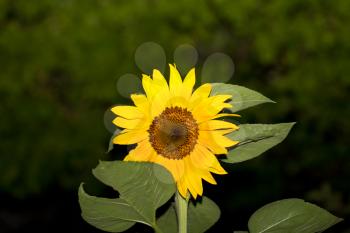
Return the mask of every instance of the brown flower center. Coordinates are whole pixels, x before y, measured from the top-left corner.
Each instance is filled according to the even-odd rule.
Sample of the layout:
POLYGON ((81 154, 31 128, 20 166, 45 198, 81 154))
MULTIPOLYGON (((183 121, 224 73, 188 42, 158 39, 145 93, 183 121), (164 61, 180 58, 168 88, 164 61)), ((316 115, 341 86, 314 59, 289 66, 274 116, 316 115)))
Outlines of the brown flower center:
POLYGON ((171 107, 165 109, 159 116, 154 119, 148 131, 150 136, 149 135, 149 140, 151 144, 157 153, 169 159, 181 159, 185 157, 190 154, 194 148, 196 144, 198 137, 198 126, 195 119, 193 117, 192 113, 183 108, 179 107, 171 107))

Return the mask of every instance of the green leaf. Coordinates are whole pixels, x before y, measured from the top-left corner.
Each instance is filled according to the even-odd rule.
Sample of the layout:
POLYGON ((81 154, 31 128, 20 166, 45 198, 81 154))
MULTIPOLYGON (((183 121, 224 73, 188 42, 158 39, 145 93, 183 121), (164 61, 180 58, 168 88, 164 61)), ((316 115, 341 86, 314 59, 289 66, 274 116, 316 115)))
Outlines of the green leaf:
POLYGON ((161 217, 157 219, 157 224, 159 227, 163 232, 172 233, 177 233, 178 231, 178 225, 176 212, 175 203, 171 203, 171 205, 168 209, 161 217))
POLYGON ((120 197, 127 201, 131 205, 138 209, 138 212, 150 222, 154 222, 155 218, 154 214, 157 207, 162 205, 169 200, 176 190, 174 182, 170 173, 166 169, 159 165, 152 163, 130 162, 114 161, 112 162, 102 161, 93 171, 94 176, 107 185, 112 187, 120 193, 120 197))
POLYGON ((79 195, 83 218, 89 223, 100 229, 106 230, 107 229, 112 232, 118 232, 123 228, 131 227, 136 221, 151 226, 155 229, 157 228, 155 217, 156 215, 156 209, 169 200, 176 190, 175 184, 170 173, 166 169, 159 165, 153 163, 131 162, 116 161, 110 162, 103 161, 93 170, 93 174, 101 181, 115 190, 119 192, 119 198, 115 199, 109 199, 89 196, 83 192, 81 187, 79 195), (114 212, 107 208, 108 205, 113 205, 120 209, 114 212), (126 216, 121 214, 125 211, 126 216))
POLYGON ((312 233, 321 232, 343 220, 336 217, 325 210, 315 205, 300 199, 285 199, 265 205, 254 213, 249 220, 248 224, 249 232, 252 233, 287 233, 285 232, 294 233, 312 233))
MULTIPOLYGON (((192 202, 189 203, 188 212, 188 232, 193 233, 203 233, 216 223, 220 217, 220 210, 218 206, 211 200, 204 195, 200 201, 192 202)), ((165 214, 164 214, 158 219, 157 223, 162 230, 166 232, 173 233, 177 233, 177 222, 175 209, 175 205, 173 203, 165 214)))
POLYGON ((102 198, 91 196, 85 193, 82 184, 79 189, 79 201, 82 211, 82 215, 83 219, 92 225, 102 230, 110 232, 121 232, 126 230, 132 226, 137 222, 143 223, 149 225, 149 223, 145 222, 144 218, 137 213, 128 203, 122 199, 118 198, 114 199, 102 198))
POLYGON ((240 142, 230 150, 226 158, 221 160, 228 163, 236 163, 245 161, 254 158, 258 156, 269 149, 283 141, 286 137, 295 123, 282 123, 278 124, 243 124, 239 125, 239 130, 233 132, 227 135, 231 139, 240 142))
POLYGON ((232 95, 232 99, 229 103, 233 106, 231 110, 231 112, 237 112, 250 107, 265 103, 275 103, 275 102, 261 94, 255 91, 249 89, 245 87, 236 85, 220 83, 213 83, 212 86, 212 90, 211 95, 226 94, 232 95))
POLYGON ((189 205, 188 214, 188 232, 195 233, 203 233, 216 223, 220 217, 221 212, 220 211, 219 207, 210 199, 204 196, 203 196, 201 201, 197 201, 196 203, 191 202, 189 205))

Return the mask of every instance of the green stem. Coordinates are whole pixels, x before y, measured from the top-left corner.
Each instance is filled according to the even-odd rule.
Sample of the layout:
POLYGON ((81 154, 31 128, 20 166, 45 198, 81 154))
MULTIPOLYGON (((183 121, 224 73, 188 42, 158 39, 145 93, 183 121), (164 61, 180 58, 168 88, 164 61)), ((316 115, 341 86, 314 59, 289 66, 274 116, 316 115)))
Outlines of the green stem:
POLYGON ((187 200, 181 196, 181 194, 177 191, 175 196, 176 210, 178 221, 178 233, 187 233, 187 214, 188 204, 188 200, 187 200))

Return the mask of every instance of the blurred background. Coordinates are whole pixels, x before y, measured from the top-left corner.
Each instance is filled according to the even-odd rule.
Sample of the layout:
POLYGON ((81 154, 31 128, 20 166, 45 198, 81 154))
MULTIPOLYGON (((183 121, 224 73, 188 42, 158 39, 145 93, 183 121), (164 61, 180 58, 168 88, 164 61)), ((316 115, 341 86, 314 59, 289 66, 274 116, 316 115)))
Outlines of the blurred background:
MULTIPOLYGON (((236 230, 246 230, 249 217, 258 207, 281 198, 296 197, 315 203, 336 215, 346 219, 350 217, 350 161, 349 157, 350 113, 350 31, 347 25, 350 21, 350 0, 322 1, 318 0, 270 1, 246 0, 235 1, 225 0, 207 0, 198 2, 194 0, 163 1, 153 0, 42 0, 38 1, 18 0, 1 0, 0 8, 0 233, 29 232, 101 232, 81 220, 76 188, 84 181, 89 194, 102 195, 111 192, 92 177, 91 170, 101 160, 111 160, 122 159, 126 152, 124 147, 114 148, 110 153, 106 153, 111 132, 107 122, 111 117, 106 110, 114 104, 130 102, 119 92, 116 83, 125 74, 130 73, 140 76, 141 71, 135 63, 135 52, 139 45, 148 41, 156 42, 164 48, 167 62, 174 62, 174 52, 180 44, 190 44, 198 50, 198 75, 206 58, 216 52, 224 52, 232 58, 235 64, 235 74, 229 82, 256 90, 276 101, 276 104, 266 104, 241 112, 243 123, 272 123, 298 121, 286 140, 257 159, 224 167, 229 171, 229 175, 217 177, 218 186, 205 186, 206 194, 218 204, 222 211, 222 218, 209 232, 232 232, 236 230)), ((350 232, 350 224, 346 220, 326 232, 350 232)), ((145 228, 136 226, 128 232, 145 232, 145 228)))

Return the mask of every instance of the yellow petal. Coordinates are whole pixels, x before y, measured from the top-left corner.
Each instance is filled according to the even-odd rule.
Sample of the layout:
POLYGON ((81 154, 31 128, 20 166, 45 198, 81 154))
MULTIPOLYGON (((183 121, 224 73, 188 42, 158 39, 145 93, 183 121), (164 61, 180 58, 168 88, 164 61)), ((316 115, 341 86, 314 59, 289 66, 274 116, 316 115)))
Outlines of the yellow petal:
POLYGON ((196 145, 198 153, 197 157, 198 156, 201 156, 205 169, 201 168, 201 169, 197 167, 202 178, 209 182, 209 183, 216 184, 216 182, 213 177, 205 172, 210 171, 219 174, 227 174, 227 173, 221 166, 218 160, 214 155, 213 153, 209 151, 206 147, 200 145, 196 145))
POLYGON ((201 179, 198 174, 197 172, 197 168, 191 164, 193 163, 191 161, 187 156, 184 160, 186 176, 188 183, 190 186, 190 191, 191 193, 195 193, 201 196, 203 193, 203 188, 201 179))
POLYGON ((144 117, 144 113, 143 113, 137 108, 133 106, 116 106, 112 108, 111 111, 117 115, 127 119, 139 119, 144 117))
POLYGON ((194 180, 191 182, 195 182, 195 190, 199 196, 202 196, 203 194, 203 190, 202 179, 200 178, 198 173, 196 173, 196 176, 191 176, 191 180, 192 179, 194 180))
POLYGON ((154 157, 152 161, 164 167, 171 173, 173 177, 176 182, 180 180, 184 174, 185 169, 183 160, 175 160, 166 158, 160 155, 158 155, 154 157))
POLYGON ((215 137, 216 136, 212 134, 211 131, 199 131, 199 133, 198 142, 202 145, 206 147, 215 154, 227 154, 227 149, 219 143, 215 137))
POLYGON ((142 94, 133 94, 132 93, 131 98, 137 108, 146 115, 148 115, 149 109, 149 102, 146 96, 142 94))
POLYGON ((224 136, 219 132, 221 131, 212 131, 212 136, 213 140, 214 140, 220 145, 224 147, 231 147, 239 143, 237 142, 239 141, 234 141, 225 136, 224 136))
POLYGON ((137 157, 135 151, 137 149, 134 149, 130 150, 128 154, 124 159, 124 161, 137 161, 136 159, 137 157))
POLYGON ((211 174, 208 170, 200 170, 200 174, 202 178, 203 179, 209 183, 214 185, 218 184, 217 183, 211 174))
POLYGON ((185 78, 183 82, 183 88, 184 95, 188 100, 191 97, 192 91, 195 84, 195 68, 192 68, 188 73, 185 78))
POLYGON ((224 121, 218 120, 209 120, 211 121, 204 122, 199 125, 199 130, 209 130, 226 129, 235 129, 235 130, 239 128, 238 126, 232 123, 224 121))
POLYGON ((199 131, 199 140, 203 139, 207 141, 206 142, 209 140, 214 146, 214 144, 219 146, 220 147, 231 147, 237 144, 238 142, 239 141, 234 141, 225 136, 224 137, 221 133, 221 131, 199 131))
POLYGON ((227 172, 223 169, 221 165, 218 161, 217 159, 216 162, 213 163, 213 164, 209 169, 210 172, 222 175, 227 174, 227 172))
POLYGON ((212 87, 210 84, 204 84, 202 85, 194 91, 190 99, 189 109, 192 109, 200 103, 202 102, 202 100, 207 98, 210 94, 212 87))
POLYGON ((175 160, 171 160, 163 157, 164 156, 158 155, 157 158, 158 158, 156 162, 157 163, 163 166, 172 174, 173 178, 175 181, 179 180, 179 177, 183 174, 179 174, 178 170, 177 169, 176 161, 175 160))
POLYGON ((171 106, 171 99, 168 91, 166 91, 162 90, 164 91, 159 91, 154 97, 151 104, 151 114, 152 118, 156 117, 164 111, 166 107, 171 106))
POLYGON ((230 108, 233 106, 230 104, 224 102, 228 99, 232 97, 229 95, 218 95, 216 96, 212 96, 208 98, 202 100, 200 103, 193 107, 192 111, 193 115, 197 121, 197 122, 201 122, 206 121, 213 118, 216 115, 225 108, 230 108))
POLYGON ((180 107, 187 108, 188 104, 188 100, 185 97, 181 96, 174 96, 176 97, 172 97, 169 99, 171 106, 175 106, 180 107))
POLYGON ((177 182, 177 188, 179 192, 183 198, 187 198, 187 194, 188 194, 187 190, 188 190, 186 182, 184 177, 178 181, 177 182))
POLYGON ((222 135, 225 135, 234 131, 238 129, 219 129, 215 131, 222 135))
POLYGON ((197 191, 195 189, 192 184, 193 183, 190 183, 188 176, 187 174, 185 177, 184 184, 185 182, 185 185, 193 198, 196 199, 198 195, 197 191))
POLYGON ((232 98, 232 95, 216 95, 209 98, 213 103, 222 103, 232 98))
POLYGON ((193 93, 191 97, 191 101, 192 101, 198 98, 207 98, 209 96, 212 89, 212 86, 210 84, 206 83, 207 84, 204 84, 197 88, 193 93))
POLYGON ((197 193, 193 187, 192 184, 190 184, 188 179, 185 179, 185 184, 187 187, 190 193, 194 199, 195 201, 197 197, 198 196, 197 193))
POLYGON ((152 90, 153 86, 152 88, 152 82, 153 82, 151 78, 150 77, 150 76, 143 74, 142 77, 142 82, 143 88, 148 98, 151 99, 153 97, 154 91, 152 90))
POLYGON ((185 167, 184 169, 184 164, 183 160, 176 160, 175 163, 175 167, 177 175, 176 180, 177 181, 181 179, 184 175, 185 167))
POLYGON ((149 140, 146 140, 139 142, 136 148, 130 151, 128 155, 124 158, 124 161, 150 161, 155 152, 152 147, 148 141, 149 140))
POLYGON ((142 119, 127 119, 119 117, 118 117, 113 120, 113 123, 119 127, 127 129, 146 129, 149 124, 146 123, 148 122, 142 119))
POLYGON ((169 90, 168 84, 167 83, 164 77, 159 70, 155 69, 153 71, 153 76, 152 74, 153 80, 153 84, 157 86, 159 86, 157 87, 162 90, 166 89, 164 90, 169 90))
POLYGON ((222 113, 218 114, 214 116, 211 118, 210 117, 210 121, 211 119, 215 119, 223 117, 242 117, 238 114, 225 113, 222 113))
POLYGON ((221 165, 216 157, 209 151, 204 147, 198 147, 198 150, 205 161, 206 161, 205 164, 206 169, 199 169, 197 166, 197 170, 200 175, 201 173, 201 177, 210 183, 216 184, 216 182, 213 177, 212 177, 208 171, 218 174, 227 174, 227 173, 221 166, 221 165), (208 172, 209 174, 205 173, 208 172))
POLYGON ((178 96, 182 94, 182 80, 180 75, 178 71, 174 65, 169 64, 170 68, 170 78, 169 82, 170 92, 171 92, 173 96, 178 96))
POLYGON ((131 131, 117 135, 113 140, 114 145, 115 144, 126 145, 138 143, 148 138, 149 134, 146 130, 131 130, 131 131))
POLYGON ((212 165, 215 161, 213 160, 217 160, 216 156, 211 152, 204 146, 200 144, 197 144, 194 149, 190 156, 192 162, 195 167, 202 169, 207 169, 212 166, 212 165))
POLYGON ((192 90, 195 84, 195 68, 192 68, 185 77, 184 82, 183 81, 184 86, 192 90))
POLYGON ((194 166, 199 167, 197 168, 205 169, 209 167, 207 164, 210 162, 202 155, 203 154, 199 151, 198 147, 203 145, 197 144, 194 149, 192 153, 190 155, 191 160, 194 166))
POLYGON ((209 105, 201 105, 195 108, 192 112, 193 115, 197 122, 200 123, 213 119, 215 116, 216 115, 225 108, 229 108, 229 104, 223 103, 225 104, 209 105))

